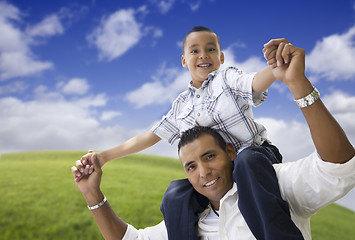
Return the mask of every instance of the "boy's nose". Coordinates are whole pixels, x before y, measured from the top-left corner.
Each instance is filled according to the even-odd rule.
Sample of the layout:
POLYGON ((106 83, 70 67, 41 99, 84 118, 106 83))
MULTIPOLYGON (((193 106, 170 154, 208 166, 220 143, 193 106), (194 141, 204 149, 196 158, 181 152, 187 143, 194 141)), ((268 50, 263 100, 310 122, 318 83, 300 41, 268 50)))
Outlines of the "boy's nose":
POLYGON ((208 58, 208 54, 207 53, 203 51, 202 53, 201 51, 200 59, 207 59, 208 58))

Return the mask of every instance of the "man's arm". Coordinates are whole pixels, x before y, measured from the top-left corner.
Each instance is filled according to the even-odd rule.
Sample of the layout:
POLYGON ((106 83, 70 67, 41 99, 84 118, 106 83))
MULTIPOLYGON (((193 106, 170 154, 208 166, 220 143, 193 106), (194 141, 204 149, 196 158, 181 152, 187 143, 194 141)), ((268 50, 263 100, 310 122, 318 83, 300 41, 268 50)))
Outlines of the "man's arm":
MULTIPOLYGON (((110 206, 107 200, 103 205, 98 208, 91 211, 95 221, 105 239, 122 239, 127 229, 127 224, 117 216, 110 206)), ((100 185, 102 173, 101 167, 100 167, 96 158, 93 162, 95 170, 92 174, 84 178, 80 179, 79 176, 78 166, 80 166, 81 162, 79 159, 76 163, 76 166, 72 167, 72 171, 76 185, 84 197, 88 205, 89 206, 93 206, 103 201, 104 197, 100 189, 100 185)))
MULTIPOLYGON (((301 109, 304 116, 309 126, 313 141, 319 155, 324 161, 336 163, 344 163, 351 159, 354 155, 355 151, 341 127, 329 112, 320 99, 311 105, 301 109)), ((313 86, 304 74, 305 70, 305 51, 290 44, 285 43, 284 39, 275 39, 265 44, 264 53, 269 65, 272 66, 271 68, 275 77, 287 85, 296 100, 305 97, 313 91, 313 86), (278 48, 275 50, 275 45, 278 48)))

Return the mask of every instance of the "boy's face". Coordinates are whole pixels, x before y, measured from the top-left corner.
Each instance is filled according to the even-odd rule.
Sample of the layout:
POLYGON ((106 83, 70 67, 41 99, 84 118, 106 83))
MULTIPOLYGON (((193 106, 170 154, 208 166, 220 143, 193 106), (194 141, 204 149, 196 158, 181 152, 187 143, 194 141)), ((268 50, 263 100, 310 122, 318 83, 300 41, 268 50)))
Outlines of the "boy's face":
POLYGON ((217 37, 215 33, 204 31, 198 32, 193 32, 188 35, 186 39, 184 51, 183 55, 181 59, 183 67, 188 67, 191 75, 193 84, 196 88, 200 88, 203 82, 208 78, 208 74, 218 69, 219 69, 220 65, 224 63, 224 54, 222 53, 218 43, 217 37))
POLYGON ((179 155, 188 179, 196 191, 208 198, 213 206, 217 209, 219 208, 220 199, 232 188, 233 182, 232 176, 233 162, 236 156, 234 148, 231 144, 226 144, 226 149, 222 149, 213 137, 209 134, 205 134, 180 148, 179 155))

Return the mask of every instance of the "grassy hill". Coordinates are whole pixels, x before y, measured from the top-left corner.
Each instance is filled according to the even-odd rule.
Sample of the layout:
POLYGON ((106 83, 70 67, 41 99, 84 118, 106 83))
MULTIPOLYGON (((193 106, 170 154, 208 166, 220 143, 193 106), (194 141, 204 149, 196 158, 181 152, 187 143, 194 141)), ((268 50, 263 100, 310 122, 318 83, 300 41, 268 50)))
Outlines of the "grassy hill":
MULTIPOLYGON (((62 239, 102 239, 101 235, 94 222, 83 198, 75 186, 70 169, 74 164, 75 160, 81 157, 85 152, 37 152, 2 154, 0 161, 0 239, 62 239)), ((159 209, 162 196, 171 180, 185 177, 184 173, 178 160, 161 157, 142 155, 136 155, 111 162, 103 167, 104 174, 102 185, 102 189, 111 205, 121 218, 139 228, 156 224, 163 219, 159 209)), ((355 213, 338 205, 334 204, 327 207, 311 218, 313 239, 320 239, 324 240, 331 239, 354 239, 355 233, 354 223, 355 219, 355 213)))

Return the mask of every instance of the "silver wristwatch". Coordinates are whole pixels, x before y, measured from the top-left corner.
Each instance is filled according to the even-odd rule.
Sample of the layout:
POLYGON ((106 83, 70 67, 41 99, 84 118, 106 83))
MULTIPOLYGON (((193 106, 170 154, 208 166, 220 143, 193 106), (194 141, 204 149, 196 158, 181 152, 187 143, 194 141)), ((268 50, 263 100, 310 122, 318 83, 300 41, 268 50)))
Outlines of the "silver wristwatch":
POLYGON ((311 93, 304 97, 300 99, 296 99, 294 100, 296 104, 299 108, 304 108, 313 104, 313 103, 319 99, 320 95, 319 91, 314 87, 313 91, 311 93))

